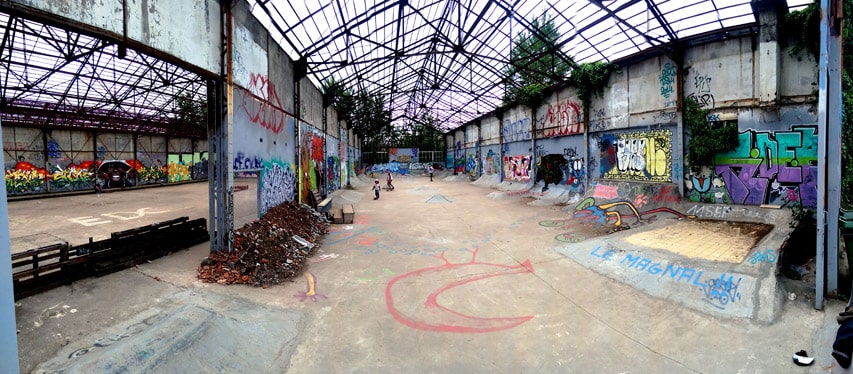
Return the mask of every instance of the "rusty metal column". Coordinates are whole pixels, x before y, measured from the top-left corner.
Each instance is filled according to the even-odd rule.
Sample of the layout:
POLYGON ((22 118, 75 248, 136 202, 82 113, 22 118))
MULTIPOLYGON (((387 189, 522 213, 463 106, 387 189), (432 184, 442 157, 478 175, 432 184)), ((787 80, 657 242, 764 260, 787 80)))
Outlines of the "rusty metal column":
POLYGON ((500 112, 495 113, 498 120, 499 144, 500 170, 498 170, 499 176, 499 182, 504 182, 504 167, 503 163, 504 157, 504 133, 503 122, 504 114, 501 110, 500 112))
POLYGON ((207 81, 208 104, 208 131, 209 161, 208 165, 209 201, 209 231, 211 247, 211 251, 226 251, 230 252, 233 248, 233 231, 234 227, 233 204, 233 191, 232 152, 230 144, 231 134, 231 100, 224 95, 231 95, 232 63, 232 18, 230 1, 223 1, 221 7, 224 20, 221 32, 224 47, 220 79, 207 81))
MULTIPOLYGON (((4 295, 0 299, 0 335, 6 342, 0 346, 0 373, 19 373, 18 358, 17 333, 14 302, 14 294, 12 280, 11 255, 11 242, 10 238, 8 210, 6 189, 4 188, 0 193, 0 239, 0 247, 6 249, 0 251, 0 295, 4 295)), ((0 143, 2 143, 2 133, 0 133, 0 143)))
POLYGON ((294 96, 296 117, 295 120, 296 129, 295 134, 296 132, 296 158, 295 156, 297 175, 296 182, 297 202, 303 203, 302 189, 304 188, 303 183, 303 175, 306 171, 302 169, 302 156, 303 150, 300 148, 303 146, 302 141, 302 135, 301 117, 302 115, 300 107, 300 89, 301 91, 300 79, 296 78, 296 74, 294 74, 294 96))

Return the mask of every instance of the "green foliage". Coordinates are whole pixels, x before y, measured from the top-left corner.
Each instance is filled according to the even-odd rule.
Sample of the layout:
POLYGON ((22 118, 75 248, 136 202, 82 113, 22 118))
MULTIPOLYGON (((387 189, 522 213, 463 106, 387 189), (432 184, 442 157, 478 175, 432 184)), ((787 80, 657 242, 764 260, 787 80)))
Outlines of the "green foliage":
POLYGON ((436 150, 443 151, 445 147, 444 134, 438 130, 433 117, 427 113, 403 126, 392 126, 390 112, 385 109, 384 96, 363 91, 356 94, 331 78, 323 82, 322 87, 325 105, 330 105, 337 111, 339 119, 345 120, 350 128, 362 139, 362 150, 366 152, 384 151, 389 147, 406 148, 418 148, 422 150, 436 150))
POLYGON ((575 63, 565 55, 561 56, 557 44, 561 35, 553 20, 546 13, 530 22, 536 31, 522 32, 517 36, 510 54, 510 63, 503 68, 506 87, 506 93, 503 99, 504 103, 517 102, 529 107, 538 106, 544 98, 544 89, 564 80, 567 74, 575 63))
POLYGON ((819 56, 820 30, 819 31, 820 15, 820 6, 818 1, 815 1, 799 11, 793 11, 785 16, 784 25, 784 29, 791 33, 791 37, 794 39, 791 53, 795 55, 805 51, 815 57, 819 56))
POLYGON ((332 77, 322 83, 322 91, 324 99, 324 104, 330 105, 336 110, 339 119, 345 120, 350 128, 367 143, 376 142, 381 142, 391 134, 388 130, 391 125, 391 113, 385 109, 385 98, 382 94, 368 92, 363 90, 355 94, 332 77))
POLYGON ((578 96, 584 104, 585 107, 589 107, 590 101, 594 94, 597 98, 601 96, 611 73, 620 72, 619 68, 616 64, 598 61, 600 62, 584 63, 578 64, 571 72, 568 81, 577 88, 578 96))
POLYGON ((352 92, 341 84, 336 81, 334 77, 331 77, 321 83, 321 87, 324 100, 324 105, 330 105, 334 108, 338 115, 338 118, 344 120, 349 124, 351 121, 351 117, 354 111, 355 103, 355 98, 352 92))
MULTIPOLYGON (((841 205, 846 208, 850 209, 853 205, 853 82, 845 69, 842 85, 842 165, 842 180, 841 205)), ((849 56, 852 60, 853 56, 849 56)))
POLYGON ((175 117, 171 120, 172 125, 182 129, 186 131, 202 135, 206 134, 207 124, 207 103, 205 99, 198 99, 194 94, 184 93, 175 98, 175 117))
POLYGON ((519 88, 515 93, 515 101, 529 108, 536 108, 542 103, 545 97, 544 92, 547 87, 541 83, 531 83, 519 88))
POLYGON ((718 124, 708 123, 707 118, 709 111, 701 109, 693 98, 686 98, 684 102, 683 115, 685 124, 690 136, 687 147, 691 171, 696 174, 700 173, 703 166, 713 166, 714 156, 719 153, 733 150, 739 145, 737 123, 723 122, 718 124))
MULTIPOLYGON (((853 207, 853 81, 849 74, 853 69, 853 23, 853 0, 842 0, 843 17, 842 38, 842 61, 843 65, 842 74, 842 179, 841 206, 848 208, 853 207)), ((784 29, 788 32, 793 40, 792 54, 807 52, 817 61, 819 60, 820 40, 820 2, 816 0, 801 10, 789 13, 786 17, 784 29)))

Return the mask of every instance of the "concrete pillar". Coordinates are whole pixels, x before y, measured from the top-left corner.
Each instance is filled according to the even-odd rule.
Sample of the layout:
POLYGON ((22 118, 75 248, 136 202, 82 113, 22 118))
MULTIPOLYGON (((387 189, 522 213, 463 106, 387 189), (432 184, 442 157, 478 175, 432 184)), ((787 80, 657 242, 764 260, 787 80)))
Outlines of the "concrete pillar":
POLYGON ((758 98, 760 106, 778 106, 780 97, 781 49, 778 42, 779 28, 779 22, 784 19, 786 1, 782 0, 753 0, 751 4, 754 14, 759 24, 758 47, 754 63, 756 73, 755 86, 757 91, 754 95, 758 98))
MULTIPOLYGON (((0 336, 4 337, 4 343, 0 345, 0 373, 19 373, 17 335, 14 300, 11 263, 11 249, 6 190, 0 189, 0 235, 0 247, 6 248, 0 252, 0 283, 0 336)), ((2 143, 2 134, 0 134, 0 143, 2 143)))

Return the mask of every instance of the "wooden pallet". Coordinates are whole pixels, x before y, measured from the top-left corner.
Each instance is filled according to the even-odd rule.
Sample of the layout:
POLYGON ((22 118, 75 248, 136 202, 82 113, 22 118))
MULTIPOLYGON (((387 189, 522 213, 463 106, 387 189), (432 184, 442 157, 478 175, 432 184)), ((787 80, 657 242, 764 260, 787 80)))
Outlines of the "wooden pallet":
POLYGON ((12 265, 14 295, 16 300, 85 278, 93 276, 99 276, 124 269, 165 255, 176 250, 188 248, 193 245, 209 240, 205 218, 190 220, 186 216, 176 219, 111 234, 110 238, 99 241, 90 241, 85 244, 72 246, 67 243, 60 243, 11 255, 12 265))

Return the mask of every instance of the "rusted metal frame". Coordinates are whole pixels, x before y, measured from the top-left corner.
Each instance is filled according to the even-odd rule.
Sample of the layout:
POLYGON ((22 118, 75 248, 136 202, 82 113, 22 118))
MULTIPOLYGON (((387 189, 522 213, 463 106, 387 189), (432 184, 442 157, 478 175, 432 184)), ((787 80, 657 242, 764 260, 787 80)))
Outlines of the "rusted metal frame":
POLYGON ((658 22, 671 40, 677 40, 678 36, 677 35, 668 22, 662 14, 655 3, 651 0, 645 0, 647 8, 649 9, 654 17, 658 22))
MULTIPOLYGON (((138 103, 134 103, 132 107, 140 108, 145 111, 161 113, 162 118, 167 118, 163 113, 163 108, 159 106, 144 105, 140 106, 138 103)), ((53 96, 57 95, 62 96, 69 97, 68 92, 71 87, 77 85, 73 79, 66 87, 65 92, 57 92, 46 90, 41 90, 42 93, 48 95, 53 96)), ((90 51, 86 52, 90 57, 95 50, 102 51, 108 43, 103 43, 103 40, 93 38, 93 39, 89 45, 93 45, 97 47, 90 51)), ((79 40, 79 35, 74 35, 71 31, 66 31, 67 36, 66 40, 79 40)), ((32 32, 26 34, 41 38, 41 39, 45 39, 45 35, 32 32)), ((124 100, 121 100, 123 105, 119 106, 118 109, 125 110, 127 109, 128 105, 124 100)), ((54 58, 59 59, 68 57, 68 52, 62 52, 63 56, 58 56, 60 57, 53 56, 54 58)), ((35 51, 26 51, 25 53, 35 54, 35 53, 43 55, 43 52, 35 51)), ((139 113, 129 114, 129 117, 141 118, 139 113)), ((82 74, 78 69, 77 76, 80 77, 89 77, 88 75, 82 74)), ((21 27, 30 30, 37 30, 27 25, 21 27)), ((86 89, 91 91, 92 85, 90 84, 85 84, 86 89)), ((19 97, 26 93, 26 91, 17 91, 19 97)), ((49 36, 54 38, 58 41, 60 41, 58 37, 56 37, 52 32, 49 36)), ((77 103, 79 104, 83 101, 92 101, 94 98, 87 97, 88 100, 80 100, 82 101, 77 103)), ((110 68, 102 65, 99 70, 110 69, 110 68)), ((21 64, 10 60, 10 64, 16 64, 20 66, 21 64)), ((53 30, 52 28, 42 25, 44 29, 53 30)), ((4 85, 4 91, 9 92, 7 85, 4 85)), ((171 96, 167 93, 162 93, 163 97, 171 96)), ((5 35, 9 35, 16 32, 14 28, 11 32, 5 35)), ((7 71, 7 76, 12 73, 10 68, 7 71)), ((150 95, 150 91, 142 94, 150 95)), ((93 127, 90 125, 85 125, 82 127, 93 127)), ((41 69, 51 69, 46 67, 41 67, 41 69)), ((151 132, 159 133, 161 131, 159 130, 151 132)), ((14 16, 10 16, 10 20, 15 18, 14 16)), ((165 99, 164 103, 168 103, 169 101, 165 99)), ((119 111, 114 111, 118 116, 119 111)), ((48 76, 46 75, 41 78, 44 79, 48 76)), ((10 95, 3 95, 8 98, 10 95)), ((109 101, 114 103, 114 99, 109 101)), ((82 56, 84 54, 81 54, 76 57, 82 56)), ((85 112, 85 110, 81 110, 81 112, 85 112)), ((72 46, 71 49, 76 48, 72 46)), ((141 54, 137 55, 141 57, 141 54)))
POLYGON ((666 44, 666 42, 645 33, 638 29, 638 28, 622 19, 616 13, 641 1, 642 0, 633 0, 620 6, 617 10, 613 11, 603 4, 601 0, 587 0, 597 6, 607 14, 607 15, 577 31, 580 33, 585 30, 592 27, 607 18, 611 18, 623 24, 633 31, 642 36, 652 45, 656 43, 659 45, 666 44))
MULTIPOLYGON (((9 40, 12 33, 7 31, 3 36, 2 40, 0 40, 0 62, 4 61, 3 60, 3 52, 8 45, 10 48, 10 52, 9 56, 11 57, 11 44, 9 44, 9 40)), ((10 16, 7 20, 5 28, 7 30, 12 30, 12 24, 15 22, 16 18, 10 16)))
MULTIPOLYGON (((467 42, 467 38, 470 37, 480 22, 484 19, 484 15, 491 7, 494 3, 494 0, 488 0, 482 11, 478 13, 476 18, 469 29, 465 31, 465 36, 460 38, 460 44, 463 44, 467 42)), ((465 7, 469 14, 474 12, 469 8, 465 7)), ((461 0, 459 3, 459 8, 463 7, 461 0)), ((459 27, 461 31, 463 23, 460 22, 459 27)))
POLYGON ((392 62, 391 86, 389 102, 389 106, 393 107, 395 95, 397 92, 397 83, 398 65, 404 52, 401 50, 406 47, 400 45, 403 37, 403 22, 406 3, 400 1, 398 9, 398 16, 396 22, 396 30, 395 45, 393 49, 394 56, 392 62))
MULTIPOLYGON (((374 5, 370 10, 352 20, 347 20, 345 24, 333 30, 326 36, 315 42, 308 48, 301 50, 294 46, 301 56, 309 56, 313 55, 329 45, 332 41, 337 39, 350 30, 363 24, 373 18, 378 14, 382 13, 393 7, 398 5, 399 0, 385 0, 378 4, 374 5), (346 32, 341 33, 342 30, 346 32)), ((293 31, 292 27, 287 31, 293 31)), ((301 19, 298 24, 305 20, 301 19)))
MULTIPOLYGON (((413 14, 417 14, 421 19, 424 24, 430 26, 435 31, 435 35, 430 39, 430 45, 427 49, 427 58, 424 58, 421 68, 417 71, 423 71, 424 74, 418 76, 418 81, 424 81, 424 84, 417 84, 425 87, 430 86, 425 81, 427 72, 432 72, 434 85, 439 82, 438 75, 436 69, 429 69, 429 65, 432 61, 434 67, 438 67, 438 44, 442 39, 450 42, 450 38, 443 34, 442 29, 445 22, 448 17, 449 7, 443 8, 442 13, 438 18, 438 23, 434 25, 430 18, 425 15, 418 9, 413 7, 413 14)), ((424 96, 422 103, 431 100, 432 93, 424 96)))
MULTIPOLYGON (((61 93, 53 92, 46 90, 40 90, 44 93, 52 96, 55 95, 59 95, 63 98, 59 101, 67 101, 63 99, 65 99, 68 97, 68 93, 71 87, 75 85, 73 81, 78 80, 82 77, 86 77, 92 80, 92 77, 81 73, 82 65, 81 69, 77 69, 76 78, 71 81, 66 87, 65 91, 61 93)), ((94 43, 97 47, 84 53, 79 54, 75 57, 85 56, 92 56, 95 51, 99 51, 103 52, 104 43, 94 43)), ((127 109, 125 101, 129 97, 131 91, 127 91, 124 98, 119 100, 117 96, 113 94, 113 99, 109 102, 113 104, 111 101, 119 101, 125 104, 117 107, 119 109, 127 109)), ((163 108, 159 107, 149 106, 145 106, 133 105, 133 107, 140 108, 147 111, 159 112, 163 113, 163 108)), ((67 58, 69 54, 71 49, 68 50, 70 51, 65 53, 65 56, 52 56, 58 59, 62 58, 66 58, 66 62, 61 65, 59 69, 56 68, 52 69, 52 72, 62 71, 61 66, 65 66, 68 62, 67 58)), ((79 40, 79 34, 71 38, 72 33, 66 31, 66 34, 69 38, 66 40, 79 40)), ((34 85, 36 86, 42 81, 46 79, 51 73, 42 76, 34 85)), ((139 78, 138 81, 141 81, 145 75, 141 75, 129 74, 131 76, 135 76, 139 78)), ((43 40, 45 39, 42 35, 38 34, 33 34, 29 34, 34 36, 39 37, 43 40)), ((19 91, 19 97, 27 91, 19 91)), ((57 41, 60 39, 51 33, 51 34, 57 41)), ((91 89, 91 84, 85 85, 88 89, 91 89)), ((159 74, 156 68, 151 70, 159 74)), ((19 64, 16 62, 11 62, 10 60, 10 64, 19 64)), ((35 51, 34 51, 28 53, 32 53, 41 53, 39 52, 35 51)), ((101 83, 103 84, 104 79, 100 79, 101 83)), ((130 64, 133 65, 139 66, 139 64, 130 64)), ((49 30, 54 30, 51 28, 46 28, 49 30)), ((151 63, 146 65, 151 66, 151 63)), ((11 16, 10 20, 14 18, 11 16)), ((65 51, 61 51, 57 50, 60 52, 64 52, 65 51)), ((74 46, 69 48, 75 48, 74 46)), ((136 56, 142 56, 141 54, 136 56)), ((116 83, 121 83, 119 82, 113 82, 116 83)), ((161 77, 163 75, 158 75, 161 77)), ((56 45, 53 46, 56 48, 56 45)), ((91 98, 88 99, 91 101, 91 98)))

